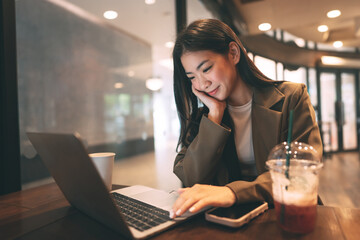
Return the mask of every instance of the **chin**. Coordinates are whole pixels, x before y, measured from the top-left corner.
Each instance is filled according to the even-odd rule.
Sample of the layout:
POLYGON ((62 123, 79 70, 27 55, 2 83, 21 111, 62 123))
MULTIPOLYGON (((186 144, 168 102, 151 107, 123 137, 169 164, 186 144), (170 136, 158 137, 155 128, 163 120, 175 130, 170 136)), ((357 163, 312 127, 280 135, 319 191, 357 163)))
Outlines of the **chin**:
POLYGON ((225 98, 214 96, 213 98, 219 101, 224 101, 227 99, 225 98))
POLYGON ((219 101, 225 101, 227 98, 228 97, 221 94, 219 94, 216 96, 213 97, 219 101))

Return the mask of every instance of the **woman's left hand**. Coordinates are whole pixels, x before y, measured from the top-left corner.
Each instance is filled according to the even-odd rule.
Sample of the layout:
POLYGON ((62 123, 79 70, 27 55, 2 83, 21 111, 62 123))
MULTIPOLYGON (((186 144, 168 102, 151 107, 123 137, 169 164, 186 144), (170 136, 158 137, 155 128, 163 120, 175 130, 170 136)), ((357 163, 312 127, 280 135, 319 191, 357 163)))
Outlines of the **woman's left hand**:
POLYGON ((173 217, 179 216, 188 210, 192 213, 198 212, 198 211, 207 206, 222 207, 229 207, 233 205, 236 201, 236 197, 232 190, 225 186, 217 186, 196 184, 190 188, 182 188, 178 190, 180 195, 173 206, 173 217))

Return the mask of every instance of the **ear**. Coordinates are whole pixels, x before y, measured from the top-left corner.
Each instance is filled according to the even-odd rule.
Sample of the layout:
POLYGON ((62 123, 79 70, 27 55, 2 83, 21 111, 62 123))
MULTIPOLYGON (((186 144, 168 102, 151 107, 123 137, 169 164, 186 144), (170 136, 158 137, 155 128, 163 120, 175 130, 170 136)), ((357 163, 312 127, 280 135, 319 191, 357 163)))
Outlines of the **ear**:
POLYGON ((237 43, 233 41, 229 43, 229 58, 234 64, 235 65, 240 61, 240 57, 241 53, 240 54, 240 49, 237 43))

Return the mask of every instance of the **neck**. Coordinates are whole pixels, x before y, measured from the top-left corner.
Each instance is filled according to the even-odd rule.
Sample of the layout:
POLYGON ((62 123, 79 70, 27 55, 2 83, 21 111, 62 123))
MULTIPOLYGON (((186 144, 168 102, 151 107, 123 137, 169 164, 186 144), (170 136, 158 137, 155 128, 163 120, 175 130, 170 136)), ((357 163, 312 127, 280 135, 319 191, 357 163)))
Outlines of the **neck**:
POLYGON ((246 84, 239 75, 237 82, 233 90, 228 98, 228 104, 234 106, 240 106, 245 104, 249 102, 252 98, 253 93, 251 87, 246 84))

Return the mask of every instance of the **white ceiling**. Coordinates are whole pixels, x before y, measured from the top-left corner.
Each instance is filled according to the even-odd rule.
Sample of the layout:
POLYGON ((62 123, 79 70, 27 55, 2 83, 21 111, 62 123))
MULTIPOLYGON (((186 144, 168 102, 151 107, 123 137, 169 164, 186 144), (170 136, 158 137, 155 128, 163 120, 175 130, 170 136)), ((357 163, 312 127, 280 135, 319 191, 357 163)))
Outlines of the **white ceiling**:
MULTIPOLYGON (((307 40, 331 44, 337 40, 342 40, 345 46, 353 46, 360 47, 360 0, 233 0, 239 13, 240 13, 247 25, 249 34, 259 34, 258 25, 264 22, 271 23, 273 29, 282 29, 296 36, 307 40), (340 17, 333 19, 327 18, 326 13, 334 9, 338 9, 343 13, 340 17), (328 25, 329 29, 328 33, 321 33, 317 31, 317 27, 324 24, 328 25)), ((170 49, 166 50, 163 46, 168 41, 173 41, 175 38, 175 0, 156 0, 156 3, 152 5, 147 5, 144 0, 65 0, 83 9, 89 13, 149 43, 153 46, 160 48, 160 56, 155 56, 155 59, 161 59, 170 57, 170 49), (104 20, 103 13, 107 10, 116 10, 119 14, 118 18, 113 20, 104 20)), ((188 16, 188 22, 201 18, 210 18, 212 16, 199 0, 187 0, 188 16)))
POLYGON ((298 37, 317 42, 330 43, 337 40, 343 41, 345 46, 355 46, 360 47, 360 0, 233 0, 238 10, 242 16, 248 27, 249 34, 255 34, 259 33, 258 26, 260 23, 267 22, 271 24, 273 29, 282 29, 298 37), (327 18, 326 13, 335 9, 341 10, 342 14, 339 18, 332 19, 327 18), (317 27, 324 24, 328 25, 330 31, 324 34, 317 31, 317 27))
MULTIPOLYGON (((155 4, 149 5, 145 4, 145 0, 65 0, 102 19, 115 26, 139 38, 144 40, 153 45, 163 45, 168 41, 174 41, 176 35, 175 14, 175 0, 156 0, 155 4), (118 12, 118 17, 113 20, 104 20, 103 13, 108 10, 113 10, 118 12)), ((187 2, 189 8, 188 15, 189 21, 200 18, 209 18, 211 16, 205 9, 201 2, 197 0, 191 0, 187 2)))

